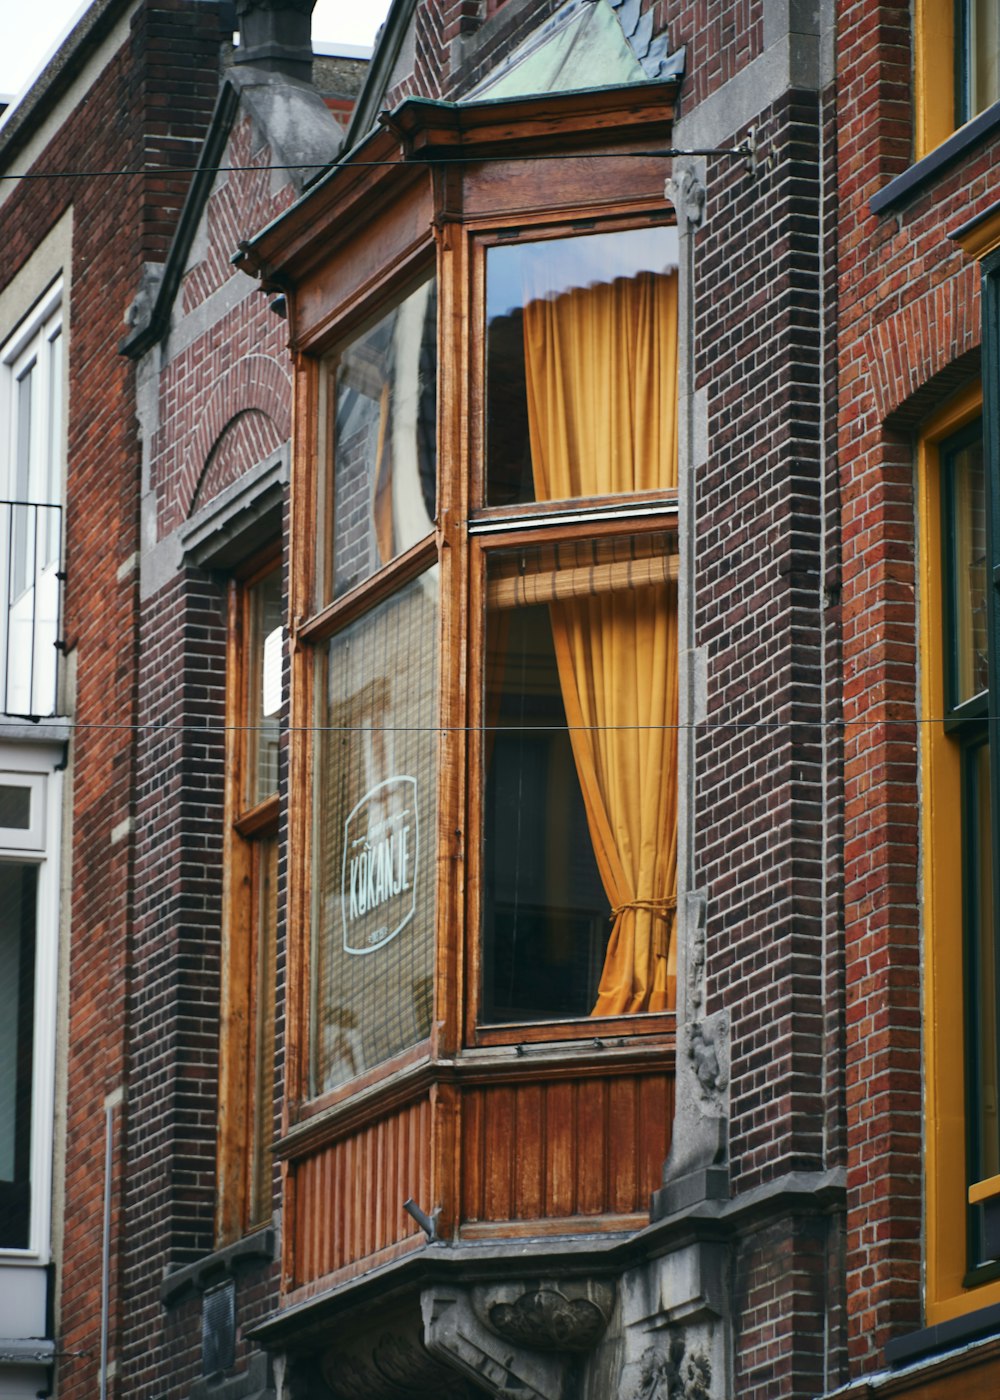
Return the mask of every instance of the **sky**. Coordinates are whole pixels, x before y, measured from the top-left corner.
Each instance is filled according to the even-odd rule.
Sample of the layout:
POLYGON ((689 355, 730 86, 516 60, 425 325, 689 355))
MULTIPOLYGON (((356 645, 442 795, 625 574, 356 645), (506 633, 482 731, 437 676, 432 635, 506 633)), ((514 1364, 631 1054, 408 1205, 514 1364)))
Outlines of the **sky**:
MULTIPOLYGON (((12 95, 18 92, 41 67, 78 17, 88 9, 89 0, 0 0, 0 94, 12 95)), ((315 41, 370 46, 388 8, 388 0, 317 0, 313 15, 313 35, 315 41)))

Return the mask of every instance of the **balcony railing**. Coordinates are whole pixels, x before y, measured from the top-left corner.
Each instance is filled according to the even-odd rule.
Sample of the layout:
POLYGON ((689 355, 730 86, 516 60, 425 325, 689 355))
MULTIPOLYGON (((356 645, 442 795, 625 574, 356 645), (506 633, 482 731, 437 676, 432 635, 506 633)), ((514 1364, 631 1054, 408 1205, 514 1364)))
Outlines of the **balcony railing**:
POLYGON ((55 504, 0 500, 0 539, 3 551, 3 566, 0 581, 0 694, 3 715, 39 719, 56 714, 59 652, 61 647, 62 564, 62 507, 55 504))

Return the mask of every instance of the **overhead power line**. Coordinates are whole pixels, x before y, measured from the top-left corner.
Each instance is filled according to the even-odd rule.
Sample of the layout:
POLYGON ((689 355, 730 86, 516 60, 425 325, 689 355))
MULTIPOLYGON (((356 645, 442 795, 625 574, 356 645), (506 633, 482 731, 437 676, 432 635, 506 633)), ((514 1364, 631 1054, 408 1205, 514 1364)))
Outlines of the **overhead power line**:
POLYGON ((181 175, 201 173, 226 173, 315 170, 331 172, 346 169, 392 167, 420 164, 431 166, 496 163, 517 161, 594 159, 599 160, 692 157, 725 157, 743 159, 755 165, 760 161, 755 140, 749 138, 734 147, 706 148, 670 148, 636 151, 532 153, 503 154, 494 156, 450 154, 410 155, 401 160, 355 161, 314 163, 183 166, 150 166, 87 170, 61 170, 17 172, 0 172, 0 180, 23 181, 181 175))

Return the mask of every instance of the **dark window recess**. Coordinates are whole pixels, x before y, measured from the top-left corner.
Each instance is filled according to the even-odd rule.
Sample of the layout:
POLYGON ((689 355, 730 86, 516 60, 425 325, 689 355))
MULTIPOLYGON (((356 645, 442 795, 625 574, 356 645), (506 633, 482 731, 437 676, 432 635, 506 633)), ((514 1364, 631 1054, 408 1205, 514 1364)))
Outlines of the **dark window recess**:
POLYGON ((232 1369, 235 1363, 236 1320, 235 1299, 235 1281, 230 1280, 206 1292, 202 1301, 202 1373, 206 1378, 232 1369))
POLYGON ((595 860, 566 723, 547 607, 516 608, 494 616, 487 650, 494 683, 488 702, 486 760, 484 947, 484 1018, 495 1023, 588 1016, 593 1009, 611 929, 610 910, 595 860))
POLYGON ((34 1023, 35 943, 37 868, 21 862, 0 862, 0 977, 0 1249, 26 1249, 30 1243, 31 1183, 30 1175, 34 1023))
MULTIPOLYGON (((991 852, 993 839, 991 816, 987 589, 988 559, 988 519, 982 420, 978 420, 941 445, 945 602, 945 730, 960 752, 962 791, 962 918, 964 949, 967 1186, 1000 1174, 1000 1121, 998 1117, 998 1086, 1000 1082, 1000 1039, 997 1010, 998 972, 992 890, 991 852)), ((997 1242, 983 1206, 973 1205, 968 1210, 968 1269, 989 1267, 997 1257, 997 1242)))
POLYGON ((31 806, 31 789, 23 786, 0 785, 0 827, 15 830, 28 830, 30 826, 31 806))

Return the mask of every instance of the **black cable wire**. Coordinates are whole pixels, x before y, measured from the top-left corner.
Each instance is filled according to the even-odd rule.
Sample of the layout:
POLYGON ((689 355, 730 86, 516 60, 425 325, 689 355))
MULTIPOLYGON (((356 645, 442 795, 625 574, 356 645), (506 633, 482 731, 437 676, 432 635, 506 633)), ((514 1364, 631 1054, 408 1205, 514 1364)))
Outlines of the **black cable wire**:
POLYGON ((748 146, 724 148, 670 148, 641 151, 530 153, 505 154, 494 156, 472 155, 425 156, 413 155, 402 160, 354 161, 316 163, 195 166, 160 166, 76 171, 72 170, 12 173, 0 172, 0 180, 31 180, 83 179, 194 174, 316 170, 333 172, 342 169, 389 167, 404 167, 408 165, 445 166, 457 164, 477 164, 543 160, 672 158, 684 156, 724 156, 747 159, 752 155, 748 146))
MULTIPOLYGON (((766 730, 774 732, 800 728, 854 730, 872 728, 908 728, 912 726, 948 724, 953 730, 964 724, 984 727, 998 717, 984 715, 965 717, 938 717, 837 719, 755 720, 706 720, 664 725, 526 725, 525 730, 532 733, 681 731, 692 730, 709 732, 730 730, 739 731, 766 730)), ((164 734, 253 733, 261 731, 265 726, 159 721, 135 722, 92 722, 13 715, 7 715, 6 719, 30 724, 35 732, 49 728, 77 730, 130 730, 164 734)), ((308 733, 370 734, 381 733, 495 733, 518 732, 518 726, 492 725, 440 725, 407 726, 349 725, 284 725, 277 734, 308 733)), ((4 729, 0 725, 0 739, 4 738, 4 729)))

